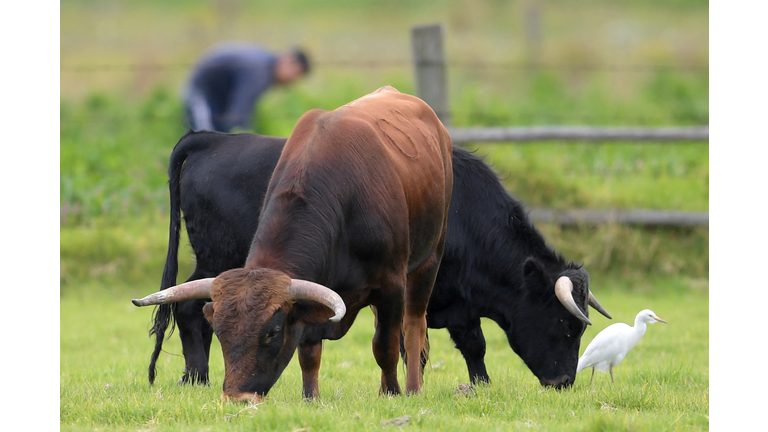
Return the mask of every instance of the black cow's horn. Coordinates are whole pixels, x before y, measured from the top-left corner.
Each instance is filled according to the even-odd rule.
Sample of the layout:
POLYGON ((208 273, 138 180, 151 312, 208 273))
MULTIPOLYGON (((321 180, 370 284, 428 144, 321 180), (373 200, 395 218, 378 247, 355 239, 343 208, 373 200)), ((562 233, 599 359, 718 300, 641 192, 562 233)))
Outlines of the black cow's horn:
POLYGON ((186 282, 149 295, 141 299, 133 299, 132 302, 135 306, 140 306, 157 305, 177 302, 185 300, 210 298, 211 294, 211 288, 214 278, 207 278, 186 282))
POLYGON ((612 319, 612 317, 600 304, 590 290, 589 295, 589 305, 606 317, 610 319, 612 319))
POLYGON ((330 320, 336 322, 340 321, 346 313, 346 307, 340 296, 332 290, 322 285, 309 281, 298 279, 292 279, 292 283, 288 288, 291 298, 295 300, 311 300, 322 304, 333 310, 335 314, 330 320))
POLYGON ((561 276, 556 282, 554 290, 558 299, 569 312, 588 325, 592 325, 591 321, 586 317, 578 307, 575 302, 572 295, 573 285, 570 279, 565 276, 561 276))

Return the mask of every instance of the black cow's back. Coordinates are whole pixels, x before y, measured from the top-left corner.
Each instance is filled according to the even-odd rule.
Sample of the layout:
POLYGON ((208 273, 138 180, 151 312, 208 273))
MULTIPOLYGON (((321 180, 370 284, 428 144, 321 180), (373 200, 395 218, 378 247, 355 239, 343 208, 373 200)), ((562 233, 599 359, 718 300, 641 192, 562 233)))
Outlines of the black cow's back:
POLYGON ((210 132, 195 135, 194 139, 206 143, 207 147, 188 153, 181 177, 181 207, 190 241, 196 257, 196 273, 204 273, 213 277, 226 270, 242 266, 248 253, 253 235, 256 230, 267 186, 286 139, 248 134, 223 134, 210 132), (227 223, 218 224, 211 230, 212 221, 226 221, 227 223))

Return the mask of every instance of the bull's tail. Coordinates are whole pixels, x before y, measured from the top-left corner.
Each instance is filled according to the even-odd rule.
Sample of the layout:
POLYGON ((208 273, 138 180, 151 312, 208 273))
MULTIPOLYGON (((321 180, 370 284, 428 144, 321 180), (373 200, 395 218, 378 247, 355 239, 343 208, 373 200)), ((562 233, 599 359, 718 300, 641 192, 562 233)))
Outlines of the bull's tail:
MULTIPOLYGON (((178 253, 180 238, 181 219, 180 198, 180 185, 182 169, 184 162, 190 153, 194 151, 200 141, 195 139, 191 132, 181 138, 174 148, 171 155, 168 170, 170 202, 170 220, 168 250, 160 288, 162 290, 175 285, 178 271, 178 253)), ((153 385, 156 375, 156 363, 162 348, 163 341, 166 337, 165 333, 170 325, 171 330, 168 336, 172 335, 175 324, 172 311, 172 304, 163 304, 155 307, 152 327, 149 332, 150 337, 155 336, 155 346, 151 358, 148 370, 149 383, 153 385)))

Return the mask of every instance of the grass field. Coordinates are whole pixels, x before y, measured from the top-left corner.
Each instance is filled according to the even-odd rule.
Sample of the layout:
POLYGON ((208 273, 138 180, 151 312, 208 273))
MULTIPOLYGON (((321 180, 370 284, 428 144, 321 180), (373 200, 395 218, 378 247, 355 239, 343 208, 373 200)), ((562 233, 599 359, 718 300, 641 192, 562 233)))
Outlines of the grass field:
POLYGON ((338 341, 325 341, 320 379, 322 398, 311 403, 302 402, 300 369, 296 360, 292 361, 262 405, 254 406, 221 403, 219 399, 224 371, 219 343, 212 345, 211 387, 176 386, 184 367, 178 336, 171 337, 159 361, 157 384, 149 387, 145 372, 152 343, 146 334, 152 308, 136 308, 128 300, 144 291, 125 288, 123 297, 98 294, 92 299, 74 295, 61 298, 61 318, 67 329, 61 336, 61 430, 290 430, 335 431, 378 430, 386 421, 410 415, 409 426, 424 430, 551 430, 574 431, 615 430, 707 430, 709 410, 708 311, 708 292, 679 280, 665 280, 650 293, 633 290, 595 290, 604 306, 615 316, 613 321, 597 316, 582 340, 586 342, 611 321, 630 322, 641 308, 650 307, 670 323, 649 326, 646 336, 615 371, 616 384, 611 384, 609 375, 598 373, 590 386, 590 371, 581 371, 573 388, 564 392, 544 389, 507 344, 503 332, 491 321, 482 322, 489 348, 486 358, 492 383, 466 395, 458 387, 468 381, 465 363, 444 330, 430 330, 431 358, 422 395, 406 397, 378 397, 379 372, 371 351, 374 318, 368 309, 360 314, 348 336, 338 341))
MULTIPOLYGON (((213 341, 210 387, 175 386, 184 364, 177 333, 165 343, 156 386, 148 386, 146 374, 152 344, 147 334, 152 309, 134 307, 129 300, 158 289, 167 245, 168 214, 167 165, 171 149, 184 132, 178 90, 191 63, 209 44, 228 39, 250 39, 280 49, 297 43, 309 48, 317 67, 300 84, 266 94, 256 114, 258 133, 287 137, 301 114, 312 108, 333 109, 386 83, 413 94, 409 30, 414 24, 445 23, 451 108, 455 126, 570 124, 625 126, 701 125, 709 124, 709 5, 702 1, 567 1, 505 2, 486 0, 355 2, 349 0, 264 2, 225 1, 111 2, 82 0, 61 3, 60 184, 60 302, 59 427, 74 431, 137 430, 145 431, 232 430, 344 431, 381 429, 394 419, 410 416, 403 429, 437 430, 666 431, 708 430, 710 409, 709 330, 709 227, 677 228, 538 226, 552 246, 567 258, 584 264, 591 274, 591 288, 615 320, 595 315, 582 340, 582 351, 597 332, 613 322, 632 322, 638 311, 649 307, 670 323, 654 325, 618 369, 614 386, 607 374, 597 374, 591 386, 588 371, 579 374, 574 388, 562 392, 544 389, 509 347, 501 330, 491 321, 482 322, 488 344, 487 364, 493 382, 465 396, 458 387, 468 381, 465 364, 444 330, 430 331, 432 351, 423 394, 409 397, 378 397, 379 372, 371 353, 372 317, 366 310, 342 340, 324 343, 320 400, 303 403, 298 362, 293 360, 261 406, 222 404, 219 399, 224 374, 220 346, 213 341), (527 14, 538 4, 541 43, 531 44, 527 14)), ((637 208, 704 211, 710 210, 709 143, 547 143, 470 145, 492 165, 509 191, 532 207, 618 209, 637 208)), ((190 274, 195 263, 183 237, 179 280, 190 274)))

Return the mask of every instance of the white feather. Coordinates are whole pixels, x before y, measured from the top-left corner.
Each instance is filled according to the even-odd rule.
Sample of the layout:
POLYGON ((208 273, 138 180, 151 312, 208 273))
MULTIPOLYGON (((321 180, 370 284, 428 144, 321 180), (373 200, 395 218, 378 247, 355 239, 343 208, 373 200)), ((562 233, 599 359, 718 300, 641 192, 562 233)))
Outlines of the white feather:
POLYGON ((612 368, 618 366, 626 356, 637 344, 644 335, 648 324, 659 322, 667 323, 650 310, 646 309, 636 315, 634 327, 621 323, 612 324, 599 333, 595 337, 589 344, 578 362, 577 372, 590 367, 600 372, 610 371, 613 380, 612 368))

